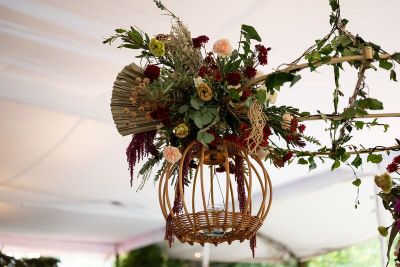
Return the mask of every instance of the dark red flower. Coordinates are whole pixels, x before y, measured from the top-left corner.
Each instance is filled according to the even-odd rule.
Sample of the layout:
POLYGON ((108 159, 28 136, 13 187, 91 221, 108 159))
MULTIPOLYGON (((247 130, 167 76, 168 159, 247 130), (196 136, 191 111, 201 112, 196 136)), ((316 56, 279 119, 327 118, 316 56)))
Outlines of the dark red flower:
POLYGON ((247 141, 243 138, 240 137, 236 135, 228 135, 224 137, 224 139, 225 141, 233 143, 239 146, 240 147, 244 147, 246 145, 247 141))
POLYGON ((240 84, 240 81, 241 77, 240 73, 236 72, 231 72, 226 74, 226 79, 229 85, 235 86, 236 85, 240 84))
POLYGON ((394 163, 400 164, 400 155, 398 156, 396 156, 393 160, 394 163))
POLYGON ((195 38, 192 38, 193 47, 195 48, 199 48, 204 44, 208 42, 209 38, 207 36, 203 35, 199 36, 195 38))
POLYGON ((243 101, 247 100, 246 99, 252 95, 252 93, 250 89, 246 89, 244 90, 243 90, 240 100, 243 101))
POLYGON ((198 75, 203 78, 208 75, 210 71, 207 66, 201 66, 199 70, 198 75))
POLYGON ((286 153, 282 159, 285 163, 286 162, 290 160, 293 156, 293 152, 289 151, 287 154, 286 153))
POLYGON ((270 47, 268 48, 260 44, 255 46, 256 50, 258 53, 257 57, 260 64, 260 65, 264 65, 268 64, 268 51, 272 50, 271 49, 270 47))
POLYGON ((214 54, 211 52, 210 51, 204 59, 204 63, 206 64, 209 65, 215 64, 215 61, 214 54))
POLYGON ((222 73, 218 70, 217 70, 213 72, 213 76, 214 80, 218 82, 222 80, 222 73))
POLYGON ((262 147, 266 147, 269 143, 269 137, 272 133, 272 132, 269 126, 265 126, 263 130, 263 142, 259 145, 262 147))
POLYGON ((159 79, 158 78, 160 74, 160 68, 158 66, 150 64, 151 65, 148 65, 144 71, 144 73, 145 77, 149 78, 151 82, 157 79, 159 79))
POLYGON ((247 66, 244 71, 244 76, 249 79, 251 79, 255 77, 257 72, 257 71, 254 67, 250 66, 247 66))
POLYGON ((290 130, 293 134, 294 133, 297 131, 298 124, 298 120, 295 118, 294 117, 291 121, 291 125, 290 130))
POLYGON ((386 169, 387 169, 388 172, 391 173, 398 171, 399 167, 399 165, 397 163, 393 162, 389 164, 386 169))
POLYGON ((289 134, 291 135, 287 135, 285 138, 286 141, 289 142, 293 141, 294 137, 293 139, 293 135, 289 134))
POLYGON ((158 108, 150 113, 151 118, 156 119, 154 120, 159 120, 165 127, 170 128, 174 125, 173 124, 169 116, 169 109, 165 107, 159 106, 158 108))
POLYGON ((298 127, 298 129, 300 133, 304 133, 304 132, 306 128, 307 127, 303 124, 300 124, 298 127))

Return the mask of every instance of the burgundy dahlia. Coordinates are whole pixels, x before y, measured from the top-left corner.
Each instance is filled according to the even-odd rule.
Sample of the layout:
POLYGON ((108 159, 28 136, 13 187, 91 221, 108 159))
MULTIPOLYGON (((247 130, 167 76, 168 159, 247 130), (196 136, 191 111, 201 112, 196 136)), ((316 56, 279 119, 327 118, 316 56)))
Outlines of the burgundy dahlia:
POLYGON ((204 44, 208 42, 209 38, 207 36, 203 35, 199 36, 195 38, 192 38, 193 47, 195 48, 199 48, 204 44))
POLYGON ((400 164, 400 155, 398 156, 396 156, 393 160, 394 163, 400 164))
POLYGON ((144 73, 145 77, 149 78, 151 82, 152 82, 158 78, 160 74, 160 68, 158 66, 150 64, 151 65, 148 65, 144 71, 144 73))
POLYGON ((257 57, 260 64, 260 65, 264 65, 268 64, 268 51, 272 50, 271 49, 270 47, 266 48, 265 46, 259 44, 255 46, 256 50, 258 53, 257 57))
POLYGON ((399 165, 397 163, 393 162, 389 164, 386 169, 387 169, 388 172, 391 173, 398 171, 399 167, 399 165))
POLYGON ((255 77, 257 73, 257 71, 254 67, 250 66, 247 66, 244 71, 244 76, 249 79, 251 79, 255 77))
POLYGON ((240 73, 236 72, 229 72, 231 73, 227 73, 226 78, 227 81, 229 85, 235 86, 241 83, 240 82, 241 77, 240 73))

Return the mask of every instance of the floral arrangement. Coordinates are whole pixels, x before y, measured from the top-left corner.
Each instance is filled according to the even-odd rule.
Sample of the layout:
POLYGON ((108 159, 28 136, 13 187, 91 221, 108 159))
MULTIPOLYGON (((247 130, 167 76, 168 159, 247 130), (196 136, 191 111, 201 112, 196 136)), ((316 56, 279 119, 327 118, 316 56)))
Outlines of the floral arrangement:
MULTIPOLYGON (((118 128, 122 134, 133 134, 132 140, 126 152, 132 181, 136 164, 146 157, 146 161, 137 174, 142 178, 141 188, 154 172, 157 181, 167 163, 175 163, 181 159, 183 149, 195 140, 207 148, 216 147, 223 140, 235 143, 260 158, 271 161, 277 168, 292 163, 307 165, 311 171, 321 162, 332 161, 331 170, 344 166, 353 169, 355 177, 353 184, 359 189, 361 182, 354 171, 366 163, 378 164, 383 160, 382 152, 399 151, 399 142, 390 147, 377 146, 369 148, 351 143, 353 134, 366 128, 379 127, 386 131, 390 125, 378 123, 378 117, 398 117, 400 114, 369 114, 370 111, 383 110, 383 103, 377 99, 369 97, 369 88, 366 83, 366 72, 371 69, 388 71, 390 80, 397 82, 395 64, 400 63, 400 53, 389 54, 375 43, 364 40, 361 36, 350 33, 346 28, 349 21, 341 17, 339 0, 328 0, 332 10, 329 20, 332 28, 327 35, 319 39, 298 58, 290 63, 281 65, 271 73, 263 74, 256 69, 267 64, 271 48, 264 44, 254 27, 242 24, 240 31, 240 40, 234 45, 227 39, 212 40, 206 35, 193 36, 180 19, 164 6, 160 1, 154 0, 155 5, 172 18, 171 32, 150 36, 137 28, 116 29, 114 35, 104 40, 108 45, 120 40, 119 48, 135 49, 142 66, 130 68, 139 76, 133 82, 133 86, 123 100, 111 105, 119 107, 120 103, 125 103, 122 112, 112 112, 116 121, 122 116, 127 116, 132 124, 132 131, 122 131, 118 128), (293 86, 301 79, 300 70, 307 69, 314 71, 322 65, 331 66, 334 78, 332 114, 302 112, 294 107, 276 104, 278 93, 283 86, 293 86), (357 69, 357 79, 353 94, 348 99, 347 108, 339 110, 339 103, 345 98, 340 85, 340 75, 347 67, 357 69), (324 120, 332 142, 324 145, 315 137, 306 135, 305 122, 311 120, 324 120), (317 149, 306 150, 310 146, 317 149), (302 59, 305 63, 299 64, 302 59)), ((389 174, 375 177, 376 184, 383 190, 380 195, 386 208, 392 213, 395 221, 389 244, 389 250, 400 227, 400 189, 389 174)), ((185 180, 190 183, 191 168, 196 165, 196 160, 184 164, 185 180)), ((397 156, 393 163, 388 166, 389 173, 398 172, 400 161, 397 156)), ((387 232, 388 228, 381 228, 380 232, 387 232)))
MULTIPOLYGON (((210 52, 205 46, 210 40, 205 34, 192 38, 190 32, 174 14, 170 13, 174 21, 170 34, 158 34, 151 38, 145 33, 133 27, 129 30, 117 29, 115 35, 105 40, 104 43, 111 43, 118 39, 122 40, 120 47, 136 49, 140 51, 138 58, 145 60, 144 77, 140 82, 146 91, 145 102, 139 109, 146 110, 145 105, 152 108, 145 113, 148 120, 156 120, 161 123, 157 129, 133 135, 132 144, 128 147, 127 154, 132 176, 134 165, 147 156, 151 157, 139 174, 151 173, 150 169, 153 165, 164 159, 172 164, 180 159, 180 151, 195 139, 205 146, 213 146, 223 139, 235 142, 249 149, 263 159, 268 155, 276 166, 282 167, 294 156, 290 149, 305 147, 305 125, 299 123, 298 118, 303 115, 295 108, 287 106, 275 106, 277 91, 269 90, 263 85, 244 86, 253 78, 260 75, 256 67, 268 64, 268 53, 272 49, 261 44, 261 38, 252 26, 241 25, 241 38, 235 50, 229 40, 223 38, 215 41, 210 52), (273 137, 284 141, 284 145, 272 143, 273 137)), ((160 2, 155 1, 162 10, 168 10, 160 2)), ((130 100, 137 102, 135 93, 130 100)))

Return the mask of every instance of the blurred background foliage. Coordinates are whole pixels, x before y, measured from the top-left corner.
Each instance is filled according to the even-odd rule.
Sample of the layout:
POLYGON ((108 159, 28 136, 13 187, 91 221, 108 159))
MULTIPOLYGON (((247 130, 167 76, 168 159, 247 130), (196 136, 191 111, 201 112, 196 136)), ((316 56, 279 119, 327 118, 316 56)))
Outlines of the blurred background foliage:
MULTIPOLYGON (((304 267, 381 267, 380 245, 378 239, 374 239, 345 249, 335 251, 322 255, 314 257, 301 265, 296 263, 286 264, 274 264, 264 263, 260 264, 252 263, 211 263, 210 267, 295 267, 299 266, 304 267)), ((141 267, 150 266, 173 267, 197 267, 201 266, 201 262, 195 261, 192 262, 168 258, 167 254, 163 250, 159 245, 153 245, 132 251, 120 258, 119 265, 118 267, 141 267)), ((388 266, 395 266, 391 264, 388 266)))

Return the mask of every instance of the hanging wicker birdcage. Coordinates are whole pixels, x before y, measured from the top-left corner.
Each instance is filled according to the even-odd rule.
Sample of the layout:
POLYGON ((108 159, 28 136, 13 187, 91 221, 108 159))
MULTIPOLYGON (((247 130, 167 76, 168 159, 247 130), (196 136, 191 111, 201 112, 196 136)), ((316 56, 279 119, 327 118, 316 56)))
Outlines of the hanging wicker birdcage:
POLYGON ((168 164, 165 168, 159 182, 159 201, 162 212, 167 222, 166 231, 166 238, 171 244, 175 235, 182 242, 191 244, 198 243, 202 244, 209 243, 216 245, 225 242, 230 243, 236 240, 243 241, 247 239, 255 243, 255 235, 262 225, 269 211, 271 205, 272 193, 270 178, 260 159, 255 155, 249 155, 247 150, 235 144, 224 141, 207 149, 195 140, 183 151, 181 160, 174 164, 168 164), (189 174, 190 169, 193 173, 191 178, 189 174))

